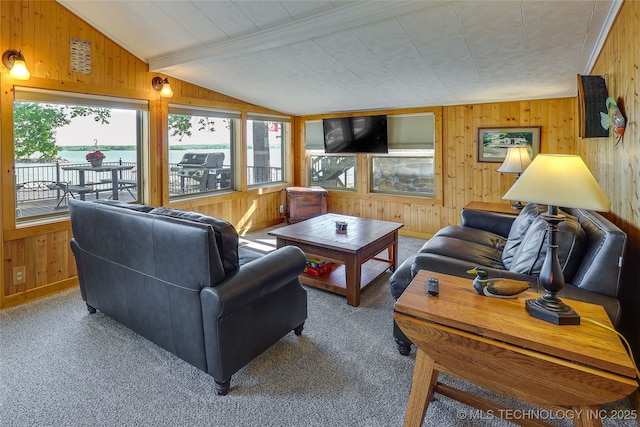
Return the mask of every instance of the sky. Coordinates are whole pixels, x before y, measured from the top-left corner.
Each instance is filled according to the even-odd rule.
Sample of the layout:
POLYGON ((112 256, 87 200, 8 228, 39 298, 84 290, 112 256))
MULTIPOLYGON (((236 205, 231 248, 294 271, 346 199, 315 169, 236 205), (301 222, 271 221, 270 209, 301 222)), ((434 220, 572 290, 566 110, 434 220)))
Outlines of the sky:
MULTIPOLYGON (((135 111, 112 109, 108 126, 94 121, 93 117, 79 117, 72 119, 72 124, 57 129, 56 138, 56 145, 61 146, 94 145, 97 140, 97 145, 136 145, 135 135, 136 117, 135 111)), ((180 141, 175 137, 170 139, 170 145, 185 144, 223 144, 229 142, 228 132, 224 131, 225 125, 221 120, 216 125, 217 131, 213 133, 205 132, 200 132, 194 127, 191 138, 185 137, 180 141)))
POLYGON ((136 134, 127 129, 135 129, 135 112, 123 110, 112 110, 112 117, 109 119, 110 125, 104 125, 94 121, 93 117, 79 117, 72 120, 72 124, 59 128, 56 134, 56 145, 61 147, 72 145, 94 145, 95 141, 100 145, 136 145, 135 138, 136 134))

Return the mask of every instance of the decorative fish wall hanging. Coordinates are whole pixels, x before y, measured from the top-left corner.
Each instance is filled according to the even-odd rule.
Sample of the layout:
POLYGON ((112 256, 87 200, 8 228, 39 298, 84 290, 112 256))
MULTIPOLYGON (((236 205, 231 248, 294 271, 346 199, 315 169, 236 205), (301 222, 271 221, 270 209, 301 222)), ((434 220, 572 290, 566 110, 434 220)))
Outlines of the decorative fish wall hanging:
POLYGON ((608 97, 606 100, 606 106, 608 111, 608 115, 600 111, 601 119, 601 124, 604 129, 608 131, 611 126, 614 132, 617 136, 616 145, 621 141, 625 131, 626 121, 614 98, 608 97))

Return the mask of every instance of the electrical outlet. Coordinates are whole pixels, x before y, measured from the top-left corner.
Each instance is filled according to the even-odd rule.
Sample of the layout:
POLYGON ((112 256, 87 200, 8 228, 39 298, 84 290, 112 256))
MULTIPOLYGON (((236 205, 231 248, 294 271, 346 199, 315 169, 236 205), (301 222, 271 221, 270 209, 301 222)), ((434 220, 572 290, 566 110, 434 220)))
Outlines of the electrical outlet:
POLYGON ((13 284, 16 285, 24 284, 26 281, 26 268, 25 266, 21 266, 19 267, 15 267, 13 270, 13 284))
POLYGON ((284 213, 284 205, 280 205, 279 211, 281 215, 282 214, 284 213))

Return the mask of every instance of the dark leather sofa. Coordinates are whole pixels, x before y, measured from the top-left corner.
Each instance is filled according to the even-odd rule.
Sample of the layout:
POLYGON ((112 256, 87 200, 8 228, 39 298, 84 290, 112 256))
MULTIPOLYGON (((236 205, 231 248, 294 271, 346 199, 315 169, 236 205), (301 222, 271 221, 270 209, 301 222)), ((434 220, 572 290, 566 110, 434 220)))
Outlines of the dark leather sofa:
POLYGON ((238 234, 229 222, 192 212, 119 203, 104 204, 70 200, 70 212, 73 235, 71 245, 76 261, 82 297, 90 312, 100 311, 189 363, 213 376, 218 394, 223 395, 228 392, 232 375, 292 330, 300 336, 307 315, 307 296, 298 279, 306 264, 305 255, 297 247, 284 247, 265 255, 238 246, 238 234))
MULTIPOLYGON (((395 271, 390 280, 392 296, 398 299, 419 270, 429 270, 461 277, 468 277, 470 286, 473 278, 465 272, 476 266, 485 266, 491 278, 504 277, 528 282, 534 291, 545 293, 538 280, 546 252, 546 223, 540 215, 548 207, 528 203, 518 216, 482 211, 464 209, 461 214, 461 225, 444 227, 422 246, 418 253, 410 257, 395 271)), ((557 236, 558 256, 564 275, 566 284, 558 296, 603 305, 614 326, 618 325, 621 317, 620 288, 620 275, 626 244, 627 235, 608 220, 596 212, 580 209, 561 209, 559 213, 566 215, 566 220, 560 223, 557 236)), ((405 355, 410 353, 411 342, 394 322, 394 336, 400 353, 405 355)))

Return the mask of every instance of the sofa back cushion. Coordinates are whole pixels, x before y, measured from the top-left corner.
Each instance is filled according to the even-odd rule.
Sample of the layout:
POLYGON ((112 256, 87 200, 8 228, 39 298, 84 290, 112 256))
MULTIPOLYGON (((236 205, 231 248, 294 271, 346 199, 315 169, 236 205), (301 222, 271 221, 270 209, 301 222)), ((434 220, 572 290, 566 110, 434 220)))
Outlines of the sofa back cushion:
POLYGON ((239 269, 238 242, 238 237, 237 232, 232 224, 224 220, 209 216, 200 213, 168 208, 164 207, 160 207, 148 212, 151 214, 183 219, 208 225, 212 227, 214 234, 214 238, 210 243, 217 247, 217 251, 221 259, 225 275, 234 270, 239 269))
MULTIPOLYGON (((518 273, 539 276, 547 251, 547 222, 539 214, 530 224, 522 240, 511 261, 510 271, 518 273)), ((556 242, 558 247, 557 254, 566 281, 570 281, 581 263, 587 240, 585 232, 577 218, 564 212, 559 212, 567 217, 558 226, 558 231, 556 235, 556 242)))
POLYGON ((513 222, 503 249, 502 256, 502 262, 506 269, 510 269, 511 267, 513 258, 520 246, 528 230, 532 223, 539 215, 543 211, 543 207, 534 203, 528 203, 522 210, 513 222))

